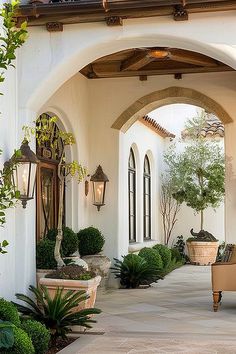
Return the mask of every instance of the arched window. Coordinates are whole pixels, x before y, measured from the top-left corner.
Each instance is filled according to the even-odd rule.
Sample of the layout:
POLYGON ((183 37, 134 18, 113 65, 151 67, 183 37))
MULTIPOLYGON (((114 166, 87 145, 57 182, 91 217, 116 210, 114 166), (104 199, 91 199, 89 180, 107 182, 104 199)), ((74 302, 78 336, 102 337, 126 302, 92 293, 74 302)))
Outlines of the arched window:
POLYGON ((147 154, 144 159, 143 183, 143 207, 144 227, 144 240, 148 240, 151 239, 151 175, 150 164, 147 154))
POLYGON ((38 118, 36 123, 39 129, 42 125, 46 126, 50 124, 48 128, 49 135, 46 140, 47 141, 36 142, 36 146, 37 156, 40 161, 38 168, 37 175, 36 190, 37 194, 36 219, 37 220, 36 224, 37 240, 44 238, 49 230, 57 227, 58 211, 58 205, 59 187, 57 169, 62 154, 63 148, 62 141, 59 135, 59 130, 55 122, 50 121, 51 115, 44 113, 38 118))
POLYGON ((136 169, 134 153, 132 149, 131 147, 129 159, 128 174, 128 184, 129 212, 129 242, 135 242, 136 240, 136 169))

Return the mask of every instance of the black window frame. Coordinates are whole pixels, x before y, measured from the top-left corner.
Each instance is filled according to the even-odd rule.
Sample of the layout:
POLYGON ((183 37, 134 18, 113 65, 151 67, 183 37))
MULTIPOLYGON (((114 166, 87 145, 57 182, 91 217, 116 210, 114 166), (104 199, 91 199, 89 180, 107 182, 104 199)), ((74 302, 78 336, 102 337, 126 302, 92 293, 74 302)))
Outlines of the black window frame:
POLYGON ((150 163, 149 159, 147 155, 145 155, 143 169, 143 237, 144 241, 152 240, 151 239, 152 231, 152 227, 151 222, 152 224, 151 211, 151 170, 150 163), (148 170, 147 172, 145 168, 147 162, 148 170), (147 218, 148 220, 148 229, 147 226, 147 218), (147 184, 148 186, 148 191, 147 188, 147 184), (147 202, 147 198, 148 200, 148 205, 147 202), (147 211, 149 211, 148 215, 147 211), (148 230, 148 235, 147 233, 148 230))
POLYGON ((129 220, 129 243, 135 243, 136 241, 137 236, 136 231, 136 217, 137 219, 136 212, 136 164, 134 152, 132 148, 131 147, 130 151, 128 167, 128 194, 129 220), (131 224, 133 221, 133 235, 131 235, 131 224), (131 211, 131 199, 133 203, 133 211, 131 211), (132 180, 133 181, 133 185, 131 187, 130 181, 132 180), (133 162, 133 166, 131 166, 130 161, 131 163, 131 158, 133 162), (131 177, 132 174, 132 179, 131 177))

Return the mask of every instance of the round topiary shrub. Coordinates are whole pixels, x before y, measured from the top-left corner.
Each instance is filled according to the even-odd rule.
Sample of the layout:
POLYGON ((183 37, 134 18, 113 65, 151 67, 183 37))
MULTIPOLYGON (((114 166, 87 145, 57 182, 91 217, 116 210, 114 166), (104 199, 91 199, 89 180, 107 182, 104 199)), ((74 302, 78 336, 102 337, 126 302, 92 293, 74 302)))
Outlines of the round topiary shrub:
POLYGON ((57 264, 54 258, 54 255, 55 241, 47 240, 49 239, 43 239, 45 240, 41 240, 37 245, 36 250, 36 260, 37 268, 40 269, 55 269, 57 266, 57 264))
POLYGON ((27 320, 22 322, 21 328, 27 333, 33 344, 35 351, 36 354, 43 354, 47 352, 49 344, 50 338, 50 332, 46 327, 45 325, 40 323, 40 322, 33 320, 27 320))
POLYGON ((171 248, 171 260, 176 260, 174 261, 179 262, 183 260, 183 259, 178 249, 176 248, 171 248))
POLYGON ((35 354, 35 351, 31 340, 25 331, 24 331, 20 328, 16 327, 15 326, 13 330, 14 334, 14 343, 13 347, 9 349, 5 349, 0 353, 5 354, 9 354, 7 353, 16 354, 35 354))
POLYGON ((163 269, 163 264, 162 259, 159 253, 155 249, 144 247, 146 248, 141 249, 139 253, 139 256, 145 259, 147 263, 151 266, 155 267, 155 268, 160 270, 163 269))
POLYGON ((0 318, 1 320, 10 322, 16 326, 19 327, 20 325, 20 320, 19 316, 18 311, 15 305, 8 301, 2 298, 0 298, 0 318))
POLYGON ((102 249, 105 242, 104 236, 102 234, 97 228, 92 227, 88 227, 88 228, 83 229, 78 232, 79 248, 79 252, 82 257, 88 255, 93 255, 99 253, 102 249))
POLYGON ((158 244, 154 246, 153 245, 153 249, 159 252, 160 255, 162 259, 164 269, 165 267, 166 269, 169 265, 171 261, 171 252, 169 248, 161 244, 158 244))
MULTIPOLYGON (((76 233, 74 233, 72 229, 68 227, 63 227, 63 239, 61 244, 62 252, 65 257, 68 257, 78 250, 78 238, 76 233)), ((56 241, 57 229, 54 228, 54 229, 49 230, 46 236, 46 238, 47 238, 52 241, 56 241)))

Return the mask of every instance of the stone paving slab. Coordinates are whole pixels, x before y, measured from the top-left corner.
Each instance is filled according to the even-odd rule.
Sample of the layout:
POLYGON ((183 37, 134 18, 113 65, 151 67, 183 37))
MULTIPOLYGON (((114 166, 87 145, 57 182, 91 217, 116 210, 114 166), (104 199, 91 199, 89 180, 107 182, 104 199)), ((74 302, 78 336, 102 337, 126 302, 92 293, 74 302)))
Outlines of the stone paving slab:
POLYGON ((223 302, 218 313, 214 313, 212 309, 212 303, 210 275, 210 267, 185 266, 176 270, 150 288, 145 289, 119 290, 119 289, 100 292, 95 306, 102 309, 102 314, 96 317, 98 321, 93 328, 93 332, 105 332, 104 336, 84 335, 72 344, 73 348, 64 349, 60 354, 114 354, 124 353, 128 354, 141 353, 146 354, 150 353, 201 354, 236 354, 236 292, 229 292, 223 295, 223 302))

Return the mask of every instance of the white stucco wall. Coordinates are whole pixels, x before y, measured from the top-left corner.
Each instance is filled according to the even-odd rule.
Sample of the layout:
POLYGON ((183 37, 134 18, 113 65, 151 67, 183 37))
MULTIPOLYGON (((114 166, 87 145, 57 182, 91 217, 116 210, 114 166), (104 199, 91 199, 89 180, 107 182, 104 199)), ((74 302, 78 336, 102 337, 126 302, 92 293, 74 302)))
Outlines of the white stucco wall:
MULTIPOLYGON (((93 80, 81 79, 77 73, 82 67, 99 57, 121 50, 134 47, 163 46, 177 47, 192 50, 209 55, 236 68, 236 58, 235 37, 236 25, 234 12, 223 13, 199 14, 191 15, 190 21, 176 22, 171 18, 165 17, 144 19, 124 20, 124 27, 109 28, 103 23, 96 23, 64 26, 64 31, 59 33, 48 33, 44 27, 30 28, 30 36, 25 46, 19 52, 16 71, 7 83, 12 89, 6 92, 4 107, 9 118, 3 127, 12 129, 8 137, 5 130, 0 130, 1 145, 6 155, 3 160, 10 155, 21 139, 20 131, 23 124, 28 124, 46 109, 58 114, 65 126, 74 130, 79 146, 71 153, 88 166, 91 173, 95 171, 96 166, 101 163, 110 180, 107 191, 106 204, 99 213, 83 195, 83 185, 78 187, 73 185, 71 205, 72 213, 69 222, 76 227, 83 226, 87 223, 101 228, 108 240, 104 251, 109 255, 120 256, 125 246, 120 241, 123 237, 124 230, 119 217, 122 206, 121 181, 122 168, 119 158, 120 147, 124 137, 122 133, 111 128, 111 126, 121 113, 135 101, 147 94, 173 86, 185 87, 197 90, 219 103, 235 121, 226 126, 226 157, 231 160, 232 172, 227 171, 226 230, 226 239, 231 242, 235 241, 234 233, 236 226, 236 197, 235 192, 236 148, 234 143, 236 135, 236 103, 235 99, 236 81, 236 73, 219 73, 184 75, 182 80, 176 81, 172 75, 166 76, 149 77, 145 83, 136 78, 93 80), (82 207, 89 210, 88 214, 82 211, 82 207), (68 82, 74 75, 78 75, 68 82)), ((0 259, 0 283, 1 295, 12 297, 15 291, 23 291, 34 281, 35 269, 35 208, 32 200, 26 210, 19 207, 10 214, 5 230, 0 230, 0 237, 6 236, 11 242, 9 254, 0 259), (8 270, 6 275, 2 269, 8 270)), ((156 108, 155 101, 148 110, 156 108)))

